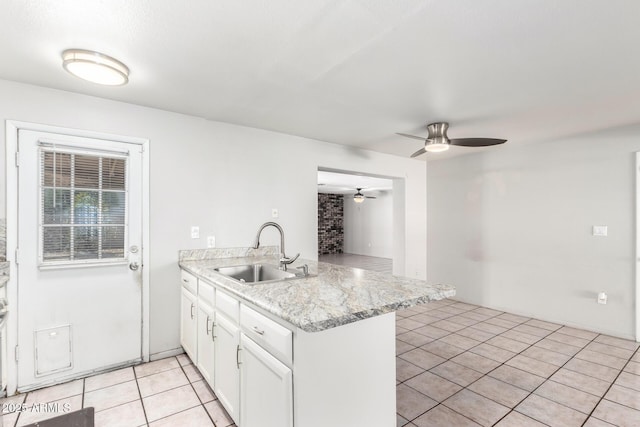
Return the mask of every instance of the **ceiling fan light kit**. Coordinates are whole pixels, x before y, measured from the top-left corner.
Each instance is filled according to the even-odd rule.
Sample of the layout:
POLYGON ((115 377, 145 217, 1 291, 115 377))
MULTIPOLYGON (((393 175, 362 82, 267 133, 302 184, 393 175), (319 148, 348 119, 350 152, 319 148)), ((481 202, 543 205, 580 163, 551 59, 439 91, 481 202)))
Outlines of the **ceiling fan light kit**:
POLYGON ((427 125, 428 135, 426 138, 418 136, 400 133, 397 134, 403 136, 424 141, 424 147, 412 154, 411 157, 413 158, 428 152, 442 152, 448 150, 451 145, 471 147, 482 147, 501 144, 507 141, 503 139, 489 138, 467 138, 449 139, 447 135, 447 131, 449 124, 446 122, 438 122, 427 125))
POLYGON ((366 198, 374 199, 377 197, 373 196, 366 196, 360 191, 364 188, 356 188, 357 191, 355 195, 354 193, 353 199, 355 203, 363 203, 366 198))
POLYGON ((427 139, 425 142, 424 150, 428 152, 432 152, 436 153, 445 151, 449 149, 450 145, 443 137, 438 137, 433 139, 427 139))

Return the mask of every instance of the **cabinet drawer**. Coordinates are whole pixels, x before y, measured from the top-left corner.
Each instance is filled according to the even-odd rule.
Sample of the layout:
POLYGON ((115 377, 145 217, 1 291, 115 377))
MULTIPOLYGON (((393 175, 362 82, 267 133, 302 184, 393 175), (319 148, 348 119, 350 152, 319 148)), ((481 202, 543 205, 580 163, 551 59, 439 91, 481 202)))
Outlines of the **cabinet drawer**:
POLYGON ((217 311, 221 312, 237 324, 239 321, 239 301, 222 291, 218 289, 216 292, 215 305, 217 311))
POLYGON ((245 334, 269 351, 272 355, 279 359, 286 364, 292 364, 292 331, 252 309, 242 304, 240 311, 240 325, 245 334))
POLYGON ((197 278, 193 275, 184 270, 181 270, 181 280, 182 286, 188 289, 193 295, 197 295, 197 278))
POLYGON ((198 287, 198 298, 204 302, 211 307, 215 306, 214 301, 215 303, 214 296, 214 289, 212 285, 201 280, 198 287))

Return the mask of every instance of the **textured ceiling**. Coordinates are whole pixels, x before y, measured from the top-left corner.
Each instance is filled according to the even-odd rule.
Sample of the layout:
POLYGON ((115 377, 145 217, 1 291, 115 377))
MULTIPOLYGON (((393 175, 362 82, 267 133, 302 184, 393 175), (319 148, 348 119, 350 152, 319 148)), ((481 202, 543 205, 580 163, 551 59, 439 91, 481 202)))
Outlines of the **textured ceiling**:
MULTIPOLYGON (((395 132, 420 133, 427 122, 450 121, 449 137, 497 137, 510 139, 508 144, 542 141, 636 123, 640 120, 640 2, 632 0, 482 0, 320 0, 310 1, 288 0, 191 0, 183 3, 176 0, 67 0, 45 1, 3 0, 0 6, 0 78, 93 95, 218 120, 409 157, 422 142, 396 136, 395 132), (60 53, 67 48, 93 49, 121 59, 131 70, 129 85, 109 89, 81 81, 62 71, 60 53)), ((454 147, 445 156, 478 150, 454 147)))

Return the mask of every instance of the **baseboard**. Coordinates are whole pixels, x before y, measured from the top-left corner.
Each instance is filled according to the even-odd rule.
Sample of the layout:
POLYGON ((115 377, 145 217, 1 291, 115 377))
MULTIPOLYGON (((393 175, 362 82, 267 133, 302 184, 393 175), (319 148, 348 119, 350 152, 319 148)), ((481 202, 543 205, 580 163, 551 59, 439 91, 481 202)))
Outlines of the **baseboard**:
POLYGON ((184 349, 181 347, 178 348, 169 350, 156 353, 152 354, 150 354, 150 361, 153 361, 179 355, 184 353, 184 349))

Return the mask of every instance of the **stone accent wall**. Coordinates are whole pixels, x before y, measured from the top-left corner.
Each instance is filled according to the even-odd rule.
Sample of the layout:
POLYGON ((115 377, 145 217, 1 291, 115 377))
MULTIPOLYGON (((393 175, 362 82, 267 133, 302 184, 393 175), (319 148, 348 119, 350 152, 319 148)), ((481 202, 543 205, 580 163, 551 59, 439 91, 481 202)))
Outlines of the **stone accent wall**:
POLYGON ((325 254, 330 254, 343 253, 344 233, 343 223, 344 221, 344 196, 339 194, 330 194, 318 193, 318 252, 320 255, 325 254))

